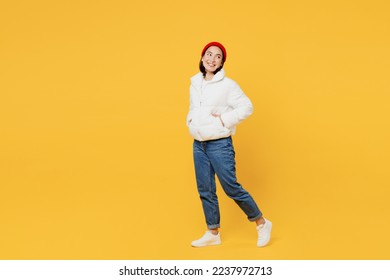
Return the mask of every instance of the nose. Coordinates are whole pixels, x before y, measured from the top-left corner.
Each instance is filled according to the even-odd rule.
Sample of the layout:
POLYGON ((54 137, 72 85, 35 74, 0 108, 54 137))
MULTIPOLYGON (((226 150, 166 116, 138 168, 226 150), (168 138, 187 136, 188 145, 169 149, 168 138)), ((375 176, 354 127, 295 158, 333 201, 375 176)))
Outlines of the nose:
POLYGON ((213 55, 208 55, 207 58, 208 61, 214 62, 215 60, 215 56, 213 55))

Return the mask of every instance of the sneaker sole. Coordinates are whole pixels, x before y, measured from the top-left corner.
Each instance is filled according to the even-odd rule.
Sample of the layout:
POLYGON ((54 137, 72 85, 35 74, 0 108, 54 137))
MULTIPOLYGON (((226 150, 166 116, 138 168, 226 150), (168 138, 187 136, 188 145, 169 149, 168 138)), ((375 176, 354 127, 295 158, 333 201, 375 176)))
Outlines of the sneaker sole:
POLYGON ((192 247, 196 247, 197 248, 211 246, 221 245, 221 241, 215 241, 217 242, 206 243, 208 244, 203 244, 199 245, 191 244, 192 247))

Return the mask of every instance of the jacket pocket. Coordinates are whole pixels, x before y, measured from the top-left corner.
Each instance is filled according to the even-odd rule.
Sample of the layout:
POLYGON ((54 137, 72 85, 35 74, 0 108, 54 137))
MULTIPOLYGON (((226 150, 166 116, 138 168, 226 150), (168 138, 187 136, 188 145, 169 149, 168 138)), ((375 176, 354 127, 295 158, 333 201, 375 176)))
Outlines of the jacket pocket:
POLYGON ((222 124, 219 118, 211 116, 212 120, 209 124, 200 126, 198 128, 198 132, 200 137, 204 140, 209 140, 221 138, 230 136, 230 130, 222 125, 222 124))
POLYGON ((193 122, 190 122, 188 127, 189 129, 190 135, 195 139, 201 141, 203 140, 200 135, 199 133, 199 129, 198 126, 194 125, 193 122))

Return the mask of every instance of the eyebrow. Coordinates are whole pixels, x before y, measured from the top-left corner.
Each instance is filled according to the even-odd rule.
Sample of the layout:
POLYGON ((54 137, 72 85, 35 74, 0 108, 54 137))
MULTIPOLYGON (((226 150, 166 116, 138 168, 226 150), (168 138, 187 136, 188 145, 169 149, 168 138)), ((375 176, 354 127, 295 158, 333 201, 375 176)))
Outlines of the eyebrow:
MULTIPOLYGON (((211 51, 206 51, 206 53, 212 53, 213 55, 213 52, 211 51)), ((216 53, 216 55, 218 55, 222 56, 222 54, 216 53)))

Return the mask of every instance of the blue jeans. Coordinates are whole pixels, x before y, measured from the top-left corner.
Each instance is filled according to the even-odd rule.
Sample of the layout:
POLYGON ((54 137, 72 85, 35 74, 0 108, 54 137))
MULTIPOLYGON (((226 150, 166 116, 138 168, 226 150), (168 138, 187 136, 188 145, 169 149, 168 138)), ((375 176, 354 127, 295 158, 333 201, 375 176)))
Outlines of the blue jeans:
POLYGON ((234 200, 247 216, 250 221, 255 221, 260 218, 262 214, 253 198, 237 181, 235 163, 235 153, 231 137, 216 140, 202 141, 194 140, 193 147, 193 152, 197 185, 208 229, 215 229, 220 227, 220 214, 217 194, 216 189, 215 174, 216 174, 223 189, 228 196, 234 200))

